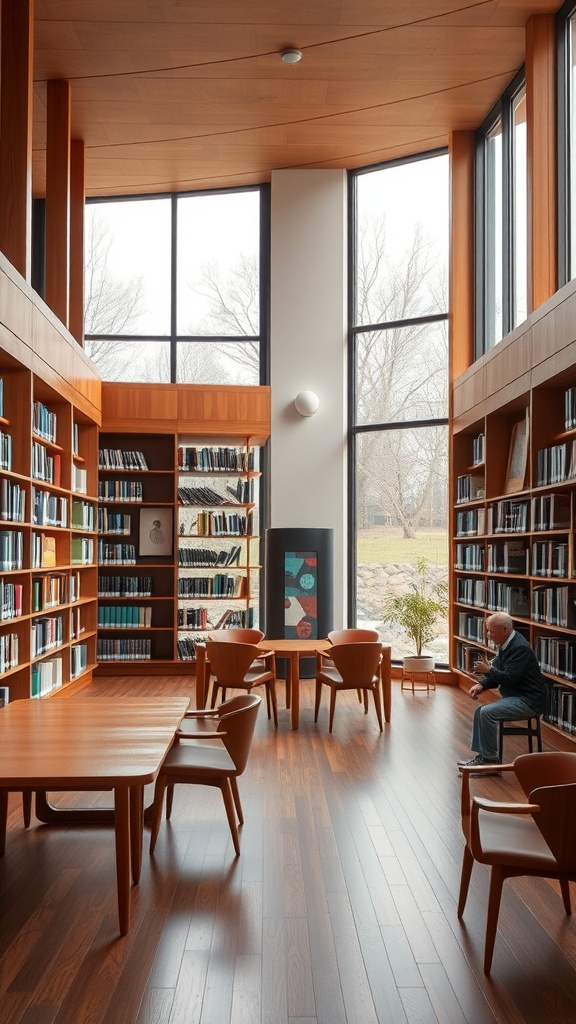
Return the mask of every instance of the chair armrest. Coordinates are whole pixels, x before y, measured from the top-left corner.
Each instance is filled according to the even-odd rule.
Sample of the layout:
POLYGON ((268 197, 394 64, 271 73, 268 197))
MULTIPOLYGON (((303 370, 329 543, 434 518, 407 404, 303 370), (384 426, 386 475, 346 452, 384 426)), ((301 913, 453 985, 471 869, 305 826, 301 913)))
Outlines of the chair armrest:
POLYGON ((256 656, 258 657, 254 660, 260 660, 266 662, 270 660, 272 665, 276 664, 275 663, 276 653, 275 651, 269 651, 265 652, 263 651, 256 656))
POLYGON ((541 809, 538 804, 508 802, 496 801, 486 798, 475 796, 472 803, 482 810, 507 814, 531 814, 539 812, 541 809))
POLYGON ((189 711, 185 712, 184 718, 189 719, 193 718, 197 719, 199 718, 214 717, 218 715, 218 709, 204 708, 206 709, 201 709, 189 711))
POLYGON ((185 733, 177 731, 176 735, 180 741, 187 739, 197 741, 195 740, 210 738, 221 738, 227 735, 225 731, 221 731, 192 733, 185 733))
MULTIPOLYGON (((462 819, 469 818, 470 814, 470 805, 471 801, 470 792, 470 775, 491 775, 494 771, 494 765, 488 765, 484 766, 461 766, 460 770, 462 779, 461 802, 461 813, 462 819)), ((498 766, 498 771, 503 772, 509 772, 514 770, 513 762, 508 764, 498 766)))

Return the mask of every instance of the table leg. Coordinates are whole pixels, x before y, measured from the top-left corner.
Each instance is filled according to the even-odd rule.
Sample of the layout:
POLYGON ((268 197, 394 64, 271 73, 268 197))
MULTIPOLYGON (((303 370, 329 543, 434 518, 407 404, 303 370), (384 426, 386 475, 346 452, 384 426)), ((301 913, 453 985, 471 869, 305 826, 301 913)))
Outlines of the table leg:
POLYGON ((392 687, 391 672, 391 648, 384 648, 382 654, 381 671, 382 693, 383 697, 384 715, 385 721, 388 722, 391 720, 392 687))
POLYGON ((115 834, 118 902, 119 923, 121 935, 126 935, 129 929, 130 915, 131 886, 130 881, 130 855, 131 851, 130 836, 130 801, 128 787, 123 786, 114 788, 115 822, 115 834))
POLYGON ((0 856, 3 856, 5 852, 5 847, 7 823, 8 793, 6 790, 0 790, 0 856))
POLYGON ((299 692, 300 688, 299 665, 299 652, 290 652, 290 676, 291 724, 292 730, 297 731, 299 727, 299 692))
POLYGON ((199 644, 196 649, 196 673, 195 696, 196 709, 203 709, 206 705, 206 650, 203 644, 199 644))
POLYGON ((134 786, 130 788, 130 834, 132 879, 134 884, 138 884, 140 879, 142 859, 143 829, 144 812, 143 807, 144 790, 142 786, 134 786))

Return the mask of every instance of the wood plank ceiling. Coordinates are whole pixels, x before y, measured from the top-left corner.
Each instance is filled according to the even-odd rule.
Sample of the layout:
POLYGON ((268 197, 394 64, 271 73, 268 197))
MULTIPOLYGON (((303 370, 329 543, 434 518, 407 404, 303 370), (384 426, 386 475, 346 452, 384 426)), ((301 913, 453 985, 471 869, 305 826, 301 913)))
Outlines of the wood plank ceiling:
POLYGON ((452 129, 476 129, 524 61, 525 21, 534 14, 555 12, 560 0, 109 0, 35 0, 34 195, 44 195, 47 79, 66 78, 72 87, 72 136, 86 141, 86 190, 89 196, 191 190, 268 182, 273 168, 353 168, 446 146, 452 129), (291 67, 280 61, 280 50, 297 46, 304 57, 291 67))

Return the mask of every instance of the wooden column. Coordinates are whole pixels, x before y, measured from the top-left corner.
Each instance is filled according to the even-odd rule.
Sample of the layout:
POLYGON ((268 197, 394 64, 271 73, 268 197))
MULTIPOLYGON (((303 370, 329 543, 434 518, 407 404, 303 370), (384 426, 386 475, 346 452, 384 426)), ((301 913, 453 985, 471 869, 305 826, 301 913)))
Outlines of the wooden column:
POLYGON ((0 249, 23 277, 30 282, 31 272, 32 178, 32 109, 33 83, 33 34, 34 0, 2 0, 1 10, 0 152, 0 249))
POLYGON ((71 192, 70 215, 70 285, 69 308, 69 330, 82 347, 84 343, 84 218, 85 196, 85 145, 83 140, 71 140, 71 192))
POLYGON ((556 241, 557 235, 556 132, 555 89, 556 61, 555 24, 553 15, 535 15, 528 20, 526 27, 526 60, 528 217, 528 312, 535 310, 557 290, 557 260, 556 241))
POLYGON ((70 145, 71 123, 71 95, 69 83, 61 80, 48 81, 47 94, 46 196, 46 267, 45 298, 47 303, 63 324, 68 328, 69 318, 70 217, 70 145))
POLYGON ((449 146, 451 182, 451 245, 450 268, 450 380, 456 379, 474 360, 474 171, 475 137, 472 131, 459 131, 451 134, 449 146))

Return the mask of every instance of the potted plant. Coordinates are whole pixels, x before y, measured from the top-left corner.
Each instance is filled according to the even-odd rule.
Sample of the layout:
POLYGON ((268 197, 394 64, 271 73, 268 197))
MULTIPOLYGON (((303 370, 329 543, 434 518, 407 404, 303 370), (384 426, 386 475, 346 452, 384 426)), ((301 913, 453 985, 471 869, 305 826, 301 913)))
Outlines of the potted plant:
POLYGON ((405 672, 431 672, 434 668, 434 657, 422 653, 425 646, 438 635, 438 617, 446 615, 448 586, 446 581, 430 581, 427 574, 428 561, 422 556, 416 563, 417 577, 409 584, 409 590, 403 594, 391 595, 385 600, 383 622, 397 623, 413 641, 415 651, 413 655, 403 659, 405 672))

